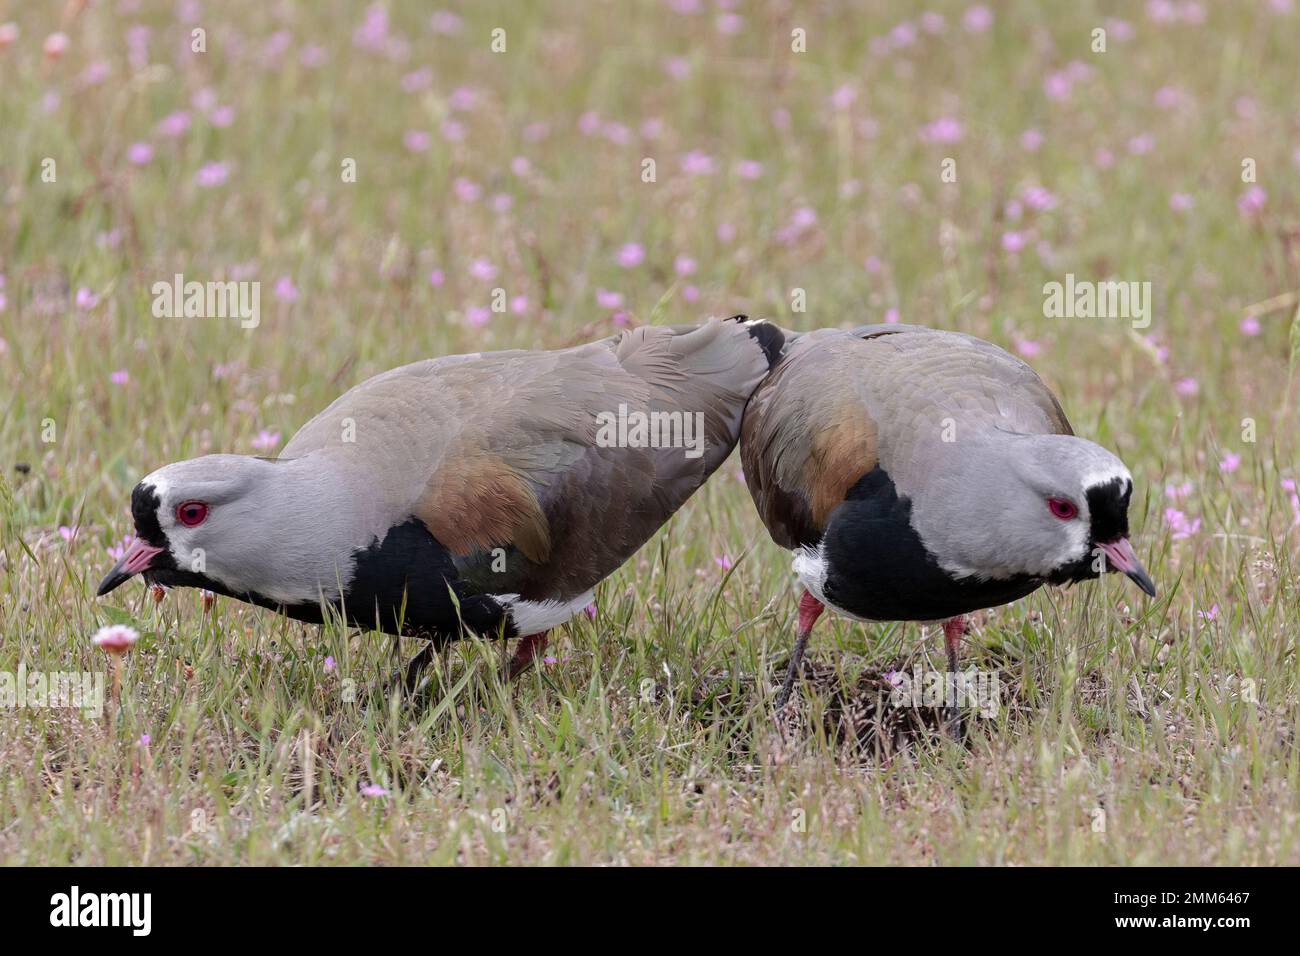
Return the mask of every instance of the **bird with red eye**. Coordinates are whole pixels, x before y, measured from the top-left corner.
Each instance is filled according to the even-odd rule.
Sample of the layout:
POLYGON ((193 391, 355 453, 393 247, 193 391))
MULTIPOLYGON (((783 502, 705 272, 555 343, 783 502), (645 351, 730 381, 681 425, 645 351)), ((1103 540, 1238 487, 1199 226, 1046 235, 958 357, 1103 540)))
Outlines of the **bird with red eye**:
POLYGON ((187 501, 177 506, 176 511, 177 520, 186 527, 195 527, 201 524, 207 517, 210 507, 203 501, 187 501))
POLYGON ((1053 497, 1048 499, 1048 506, 1053 516, 1061 520, 1072 520, 1078 516, 1078 508, 1072 501, 1062 498, 1053 497))

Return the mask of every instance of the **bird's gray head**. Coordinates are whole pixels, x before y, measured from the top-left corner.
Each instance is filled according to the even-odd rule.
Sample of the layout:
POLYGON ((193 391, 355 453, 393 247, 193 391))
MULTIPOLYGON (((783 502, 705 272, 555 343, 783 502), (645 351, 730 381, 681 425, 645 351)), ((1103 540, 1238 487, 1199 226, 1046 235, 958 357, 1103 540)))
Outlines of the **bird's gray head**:
POLYGON ((332 598, 330 583, 348 570, 336 566, 347 559, 347 549, 332 554, 321 528, 328 504, 296 475, 295 462, 234 455, 211 455, 166 465, 142 479, 132 492, 131 508, 135 526, 135 540, 100 585, 97 594, 105 595, 133 576, 141 573, 147 582, 173 586, 202 587, 241 598, 252 595, 270 603, 289 604, 318 601, 322 590, 332 598), (330 566, 328 573, 320 566, 322 557, 330 566))
POLYGON ((1128 511, 1133 485, 1129 471, 1115 455, 1086 439, 1064 435, 1024 435, 998 432, 973 445, 949 444, 941 462, 942 476, 927 489, 926 500, 914 510, 914 523, 942 566, 955 575, 1002 579, 1024 574, 1058 584, 1098 577, 1103 570, 1121 570, 1151 597, 1157 590, 1129 544, 1128 511))

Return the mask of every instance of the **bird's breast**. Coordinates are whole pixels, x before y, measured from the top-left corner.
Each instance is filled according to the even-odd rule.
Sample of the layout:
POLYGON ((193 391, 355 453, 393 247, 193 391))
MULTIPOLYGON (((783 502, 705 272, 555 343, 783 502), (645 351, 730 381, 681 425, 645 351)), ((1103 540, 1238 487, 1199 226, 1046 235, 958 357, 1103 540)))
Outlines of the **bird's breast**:
POLYGON ((911 501, 900 497, 888 473, 876 467, 853 486, 844 502, 834 509, 817 552, 822 563, 821 599, 830 606, 860 619, 883 621, 924 621, 939 620, 1014 601, 1034 591, 1043 583, 1040 579, 1022 575, 1003 579, 982 579, 977 576, 957 577, 941 567, 937 556, 930 552, 911 523, 911 501))

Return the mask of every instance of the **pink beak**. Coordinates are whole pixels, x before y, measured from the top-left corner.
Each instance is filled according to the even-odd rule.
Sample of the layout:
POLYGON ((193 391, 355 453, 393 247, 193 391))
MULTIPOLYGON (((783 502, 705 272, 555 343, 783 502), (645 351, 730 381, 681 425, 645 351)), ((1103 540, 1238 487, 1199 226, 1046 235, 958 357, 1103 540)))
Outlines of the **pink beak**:
POLYGON ((1125 574, 1150 596, 1155 597, 1157 593, 1156 586, 1139 560, 1127 538, 1120 538, 1115 541, 1106 543, 1100 543, 1096 546, 1104 553, 1111 567, 1125 574))
POLYGON ((102 596, 112 591, 131 577, 148 569, 153 559, 165 549, 153 546, 142 539, 136 537, 122 557, 107 574, 97 589, 97 596, 102 596))

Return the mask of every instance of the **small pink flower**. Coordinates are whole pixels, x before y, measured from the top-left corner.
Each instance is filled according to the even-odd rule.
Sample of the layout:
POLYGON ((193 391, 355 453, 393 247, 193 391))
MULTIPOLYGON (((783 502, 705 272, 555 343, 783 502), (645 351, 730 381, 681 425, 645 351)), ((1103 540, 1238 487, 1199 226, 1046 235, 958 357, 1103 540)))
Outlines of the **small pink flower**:
POLYGON ((698 150, 689 151, 682 159, 681 164, 682 171, 687 175, 698 176, 711 175, 714 171, 714 161, 710 156, 698 150))
POLYGON ((685 57, 675 56, 665 59, 662 65, 665 72, 671 79, 681 81, 685 79, 690 75, 691 69, 689 62, 685 57))
POLYGON ((612 310, 621 308, 624 303, 624 296, 620 293, 601 288, 597 288, 595 292, 596 301, 600 308, 612 310))
POLYGON ((674 269, 677 275, 685 277, 694 274, 697 269, 697 262, 692 258, 685 255, 678 255, 674 262, 674 269))
POLYGON ((1027 244, 1027 240, 1023 233, 1013 231, 1009 231, 1002 234, 1001 241, 1002 248, 1006 251, 1014 253, 1023 250, 1027 244))
POLYGON ((858 94, 856 88, 851 84, 844 84, 836 88, 832 94, 830 100, 832 106, 837 110, 844 111, 850 109, 856 101, 858 94))
POLYGON ((222 162, 210 162, 200 167, 195 178, 196 184, 203 188, 212 188, 220 186, 226 183, 229 177, 229 168, 227 164, 222 162))
POLYGON ((277 281, 274 288, 274 294, 277 300, 288 303, 297 301, 299 294, 298 290, 291 277, 287 276, 282 276, 277 281))
POLYGON ((45 40, 43 46, 43 50, 45 54, 49 59, 54 60, 61 58, 68 48, 69 42, 69 37, 64 33, 60 32, 56 32, 49 35, 45 40))
POLYGON ((921 135, 925 141, 936 144, 951 144, 959 142, 963 138, 964 130, 962 123, 954 117, 941 117, 922 128, 921 135))
POLYGON ((150 734, 144 733, 138 738, 138 745, 145 748, 149 747, 151 740, 150 734))
POLYGON ((451 143, 460 143, 465 137, 465 128, 464 124, 452 119, 444 120, 438 128, 438 132, 442 134, 442 138, 451 143))
POLYGON ((595 620, 597 615, 597 606, 595 602, 592 602, 583 609, 587 617, 592 620, 595 620))
POLYGON ((715 26, 718 33, 729 36, 739 33, 743 26, 743 18, 738 14, 731 12, 725 12, 718 15, 715 20, 715 26))
POLYGON ((403 134, 403 145, 409 152, 416 153, 422 153, 427 152, 431 145, 432 140, 430 134, 425 131, 419 130, 410 130, 403 134))
POLYGON ((69 544, 73 543, 80 529, 76 526, 59 526, 58 532, 65 542, 69 544))
POLYGON ((519 315, 527 313, 529 306, 529 301, 527 297, 523 295, 516 295, 510 301, 510 311, 514 314, 519 315))
POLYGON ((273 449, 279 445, 281 436, 279 432, 274 432, 263 429, 251 440, 251 446, 256 449, 261 450, 273 449))
POLYGON ((1176 108, 1184 102, 1186 98, 1182 90, 1173 86, 1164 86, 1156 91, 1154 98, 1155 105, 1162 110, 1171 110, 1176 108))
POLYGON ((496 277, 497 271, 496 267, 489 261, 479 257, 471 262, 468 271, 472 277, 484 281, 490 281, 496 277))
POLYGON ((1242 334, 1249 337, 1253 337, 1259 335, 1261 331, 1261 325, 1257 317, 1253 316, 1246 316, 1240 322, 1239 329, 1242 334))
POLYGON ((1178 485, 1167 485, 1165 489, 1166 496, 1172 500, 1180 500, 1189 496, 1193 490, 1193 486, 1190 481, 1186 481, 1178 485))
POLYGON ((1176 192, 1170 196, 1169 203, 1171 209, 1176 212, 1188 212, 1195 206, 1195 198, 1189 194, 1180 192, 1176 192))
POLYGON ((1022 198, 1026 206, 1035 211, 1048 211, 1056 207, 1057 199, 1050 191, 1040 186, 1032 186, 1023 191, 1022 198))
POLYGON ((110 545, 106 550, 111 560, 115 562, 120 561, 134 541, 134 536, 128 535, 122 538, 116 545, 110 545))
POLYGON ((75 303, 78 308, 84 310, 89 310, 95 307, 98 303, 98 298, 88 287, 79 287, 75 295, 75 303))
POLYGON ((645 251, 643 246, 637 243, 628 243, 621 247, 617 256, 617 263, 624 268, 632 268, 641 264, 645 258, 645 251))
POLYGON ((1015 342, 1015 347, 1018 353, 1027 358, 1032 358, 1041 354, 1044 350, 1042 344, 1036 340, 1018 339, 1015 342))
POLYGON ((432 14, 430 21, 430 29, 435 33, 448 36, 461 34, 463 27, 463 20, 459 15, 451 11, 439 10, 432 14))
POLYGON ((1167 362, 1169 355, 1169 348, 1161 343, 1155 336, 1147 335, 1142 340, 1152 349, 1155 358, 1158 363, 1163 365, 1167 362))
POLYGON ((1172 540, 1179 540, 1185 539, 1196 533, 1201 525, 1201 518, 1190 519, 1182 510, 1170 507, 1164 510, 1165 521, 1170 527, 1172 540))
POLYGON ((515 156, 511 162, 511 170, 516 176, 521 178, 527 176, 531 171, 531 165, 529 160, 523 156, 515 156))
POLYGON ((153 148, 150 144, 143 142, 136 142, 129 146, 126 154, 128 162, 132 165, 137 166, 144 166, 149 164, 153 158, 154 152, 153 148))
POLYGON ((1213 621, 1217 619, 1219 615, 1219 606, 1216 602, 1207 610, 1197 610, 1197 616, 1203 620, 1209 621, 1213 621))
POLYGON ((1176 381, 1174 387, 1176 392, 1180 395, 1186 397, 1191 397, 1196 395, 1200 389, 1196 378, 1186 377, 1176 381))
POLYGON ((212 126, 219 128, 227 128, 233 124, 235 116, 235 112, 234 108, 228 105, 221 105, 212 110, 208 118, 212 126))
POLYGON ((327 674, 334 673, 336 669, 336 664, 335 659, 331 656, 327 656, 323 663, 323 671, 327 674))
POLYGON ((984 33, 991 27, 994 19, 992 11, 986 6, 979 4, 966 9, 962 19, 964 29, 968 32, 975 33, 984 33))
POLYGON ((1055 71, 1047 75, 1043 82, 1043 89, 1045 94, 1049 99, 1059 102, 1070 98, 1073 86, 1073 81, 1065 71, 1055 71))
POLYGON ((1258 216, 1263 210, 1267 200, 1267 192, 1260 185, 1252 185, 1237 199, 1237 208, 1242 215, 1248 217, 1258 216))
POLYGON ((453 190, 460 201, 468 203, 476 202, 480 198, 482 190, 478 183, 465 177, 457 177, 453 182, 453 190))
POLYGON ((487 324, 491 321, 493 314, 491 309, 483 306, 477 306, 467 309, 465 314, 466 320, 471 327, 481 327, 487 324))
POLYGON ((763 170, 763 165, 758 160, 740 160, 736 165, 736 173, 741 179, 750 180, 756 180, 762 176, 763 170))
POLYGON ((184 135, 189 129, 191 125, 190 115, 187 111, 181 110, 170 113, 161 120, 157 127, 158 134, 166 138, 174 139, 184 135))
POLYGON ((694 284, 689 284, 683 287, 682 292, 683 299, 688 303, 694 303, 698 301, 700 297, 699 289, 694 284))
POLYGON ((1036 129, 1028 129, 1021 134, 1020 141, 1021 147, 1028 152, 1035 152, 1042 146, 1044 139, 1043 134, 1036 129))
POLYGON ((126 653, 138 640, 140 635, 136 630, 126 625, 116 624, 100 628, 91 638, 92 642, 103 649, 108 653, 118 655, 126 653))
POLYGON ((1144 133, 1130 138, 1127 143, 1127 150, 1132 155, 1144 155, 1150 153, 1154 147, 1154 138, 1149 134, 1144 133))
POLYGON ((445 275, 442 269, 433 269, 429 274, 429 282, 432 287, 437 288, 443 286, 445 282, 445 275))
POLYGON ((363 796, 369 798, 381 798, 389 795, 389 791, 383 787, 373 783, 365 786, 360 791, 363 796))
POLYGON ((716 235, 719 241, 725 244, 731 243, 736 237, 737 231, 735 226, 728 222, 723 222, 718 224, 716 231, 716 235))
POLYGON ((422 68, 409 72, 402 77, 400 83, 401 89, 407 93, 416 93, 430 88, 433 84, 434 77, 431 69, 427 67, 422 68))
POLYGON ((901 318, 899 310, 891 307, 886 312, 883 319, 884 323, 889 324, 896 324, 900 322, 901 318))
POLYGON ((129 383, 130 380, 128 370, 122 369, 111 372, 110 381, 115 385, 123 386, 129 383))
POLYGON ((1239 455, 1232 453, 1227 453, 1219 464, 1219 469, 1221 473, 1232 473, 1236 471, 1240 465, 1241 459, 1239 455))
POLYGON ((730 555, 723 554, 714 558, 714 563, 724 572, 732 569, 734 565, 730 555))
POLYGON ((299 62, 304 68, 313 69, 323 66, 328 60, 328 54, 324 47, 318 44, 308 44, 301 49, 299 55, 299 62))

